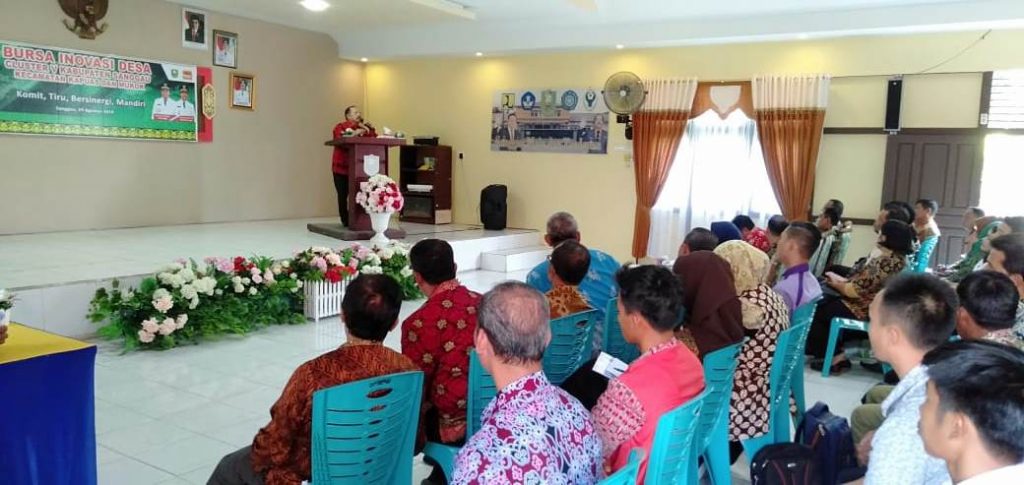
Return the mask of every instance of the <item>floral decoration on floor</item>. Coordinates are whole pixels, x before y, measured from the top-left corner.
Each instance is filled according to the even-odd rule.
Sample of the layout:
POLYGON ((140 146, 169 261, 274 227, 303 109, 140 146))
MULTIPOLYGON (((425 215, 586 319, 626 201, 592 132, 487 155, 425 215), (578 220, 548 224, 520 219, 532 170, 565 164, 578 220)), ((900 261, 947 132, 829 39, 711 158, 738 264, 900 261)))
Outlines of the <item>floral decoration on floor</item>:
POLYGON ((297 252, 292 259, 275 260, 264 256, 226 258, 212 257, 202 261, 180 260, 142 281, 138 288, 123 288, 116 279, 110 289, 100 288, 92 299, 88 316, 92 322, 102 324, 98 332, 105 339, 123 339, 125 349, 166 349, 220 335, 244 334, 268 325, 304 323, 302 289, 306 281, 328 281, 339 284, 360 273, 389 275, 400 283, 406 301, 423 297, 413 279, 408 257, 408 246, 395 242, 382 247, 368 247, 357 245, 339 250, 322 247, 313 247, 297 252))

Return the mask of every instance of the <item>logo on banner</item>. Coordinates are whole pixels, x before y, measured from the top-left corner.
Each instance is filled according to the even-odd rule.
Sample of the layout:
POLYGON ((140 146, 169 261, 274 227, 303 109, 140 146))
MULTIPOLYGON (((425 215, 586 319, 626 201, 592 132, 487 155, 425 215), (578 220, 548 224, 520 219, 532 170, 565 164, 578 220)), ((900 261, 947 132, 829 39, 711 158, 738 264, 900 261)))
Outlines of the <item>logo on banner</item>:
POLYGON ((588 111, 593 111, 595 108, 597 97, 596 92, 592 89, 588 88, 588 89, 584 96, 585 108, 588 111))
POLYGON ((380 157, 376 155, 365 155, 363 158, 363 167, 364 171, 367 175, 371 177, 380 173, 380 157))
POLYGON ((571 111, 575 109, 578 103, 578 96, 576 92, 572 90, 568 90, 563 93, 561 98, 561 102, 562 106, 565 110, 571 111))
POLYGON ((546 117, 551 117, 555 116, 555 112, 557 96, 557 92, 554 90, 544 90, 541 94, 541 100, 540 102, 542 115, 546 117))
POLYGON ((523 109, 529 110, 533 109, 536 105, 536 96, 532 92, 528 91, 522 95, 521 100, 521 105, 523 109))
POLYGON ((515 107, 515 97, 516 99, 515 93, 503 93, 501 100, 501 106, 503 109, 510 110, 515 107))

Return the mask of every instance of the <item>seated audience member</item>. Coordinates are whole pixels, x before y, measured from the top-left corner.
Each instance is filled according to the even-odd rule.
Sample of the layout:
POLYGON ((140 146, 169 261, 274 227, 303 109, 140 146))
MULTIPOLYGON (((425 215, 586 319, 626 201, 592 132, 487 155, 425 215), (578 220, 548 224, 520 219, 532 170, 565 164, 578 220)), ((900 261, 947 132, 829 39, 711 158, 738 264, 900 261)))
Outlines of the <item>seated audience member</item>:
POLYGON ((964 213, 962 217, 962 227, 968 231, 968 233, 964 241, 964 251, 966 252, 969 248, 978 238, 978 222, 986 217, 985 211, 979 207, 969 207, 964 213))
POLYGON ((822 211, 823 212, 830 209, 834 211, 837 215, 837 216, 841 218, 844 212, 845 207, 843 201, 836 199, 829 199, 824 205, 822 211))
POLYGON ((919 431, 927 453, 945 461, 952 482, 963 485, 1003 485, 1024 483, 1024 366, 1024 353, 996 344, 984 342, 955 342, 945 344, 925 355, 923 362, 928 374, 927 397, 921 411, 919 431))
POLYGON ((988 265, 991 270, 999 272, 1008 276, 1017 288, 1019 300, 1017 314, 1015 321, 1014 332, 1020 338, 1024 338, 1024 233, 1016 233, 1002 236, 992 240, 990 252, 987 259, 988 265))
POLYGON ((935 216, 939 208, 938 202, 932 199, 919 199, 915 204, 913 225, 916 233, 918 242, 922 243, 927 239, 941 235, 935 216))
POLYGON ((1024 341, 1013 332, 1020 301, 1019 291, 1010 277, 995 271, 980 271, 969 274, 958 284, 956 289, 961 305, 957 315, 957 332, 963 340, 987 340, 1017 348, 1024 351, 1024 341))
POLYGON ((881 405, 884 421, 878 430, 870 436, 870 449, 863 443, 860 452, 867 451, 867 471, 864 484, 941 484, 949 479, 943 461, 927 456, 921 438, 917 433, 921 406, 926 397, 927 369, 921 364, 925 354, 948 340, 955 326, 957 299, 952 287, 935 276, 924 274, 905 274, 893 278, 871 303, 869 334, 872 347, 880 360, 890 363, 901 379, 881 405))
POLYGON ((969 235, 965 240, 965 247, 966 251, 959 260, 948 266, 940 266, 936 273, 953 283, 957 283, 974 270, 979 263, 983 263, 987 256, 987 250, 984 246, 988 236, 1000 226, 1000 222, 997 218, 982 215, 971 221, 969 220, 977 215, 972 209, 968 209, 964 216, 965 226, 969 231, 969 235), (965 225, 970 222, 970 226, 965 225))
POLYGON ((783 297, 763 283, 769 262, 766 254, 742 241, 731 241, 717 247, 714 253, 729 263, 735 285, 735 289, 741 304, 742 324, 749 339, 744 343, 738 359, 730 407, 729 424, 729 437, 736 457, 739 441, 760 436, 768 431, 770 405, 769 394, 769 374, 775 343, 780 332, 788 328, 790 314, 783 297))
POLYGON ((767 223, 767 235, 771 246, 768 252, 770 257, 775 254, 778 243, 782 236, 782 234, 789 225, 789 222, 781 215, 775 215, 770 218, 767 223))
POLYGON ((877 255, 869 258, 859 271, 846 278, 833 273, 826 273, 826 282, 830 291, 826 291, 826 296, 818 303, 806 345, 806 353, 813 356, 817 361, 812 361, 812 369, 819 370, 825 365, 832 365, 832 372, 841 372, 850 368, 850 363, 842 350, 842 338, 837 342, 835 359, 830 363, 823 363, 832 319, 836 317, 863 320, 868 319, 868 308, 874 298, 890 278, 903 271, 907 266, 907 257, 913 250, 914 232, 908 224, 898 221, 888 221, 882 225, 876 249, 877 255))
POLYGON ((812 273, 818 276, 824 275, 826 269, 840 264, 839 255, 841 249, 843 230, 838 213, 834 209, 826 208, 819 215, 816 220, 815 226, 821 235, 822 240, 820 245, 815 251, 810 261, 812 273))
POLYGON ((737 215, 731 222, 740 230, 743 240, 749 244, 767 253, 771 248, 771 243, 766 232, 762 229, 758 228, 750 217, 746 215, 737 215))
POLYGON ((905 202, 899 201, 890 201, 883 206, 876 218, 874 222, 875 233, 880 232, 882 226, 888 221, 893 220, 902 222, 909 224, 913 223, 915 210, 905 202))
POLYGON ((419 370, 408 358, 384 346, 383 342, 388 332, 397 326, 403 293, 395 280, 385 275, 362 274, 348 284, 342 303, 342 317, 347 333, 347 340, 340 348, 322 355, 299 366, 287 383, 281 396, 270 410, 271 421, 258 432, 252 445, 223 457, 207 482, 211 485, 252 484, 297 484, 311 479, 311 453, 312 399, 315 391, 382 375, 419 370))
POLYGON ((714 253, 709 251, 690 254, 676 260, 672 271, 680 278, 684 289, 683 296, 686 310, 682 327, 677 329, 677 337, 685 343, 701 357, 722 348, 742 341, 744 337, 741 307, 729 263, 714 253))
POLYGON ((591 309, 588 303, 579 290, 579 285, 586 276, 590 263, 590 254, 586 247, 573 240, 567 240, 558 245, 554 250, 550 258, 549 278, 552 283, 553 288, 545 295, 550 306, 551 318, 554 319, 591 309))
POLYGON ((781 295, 790 311, 819 297, 822 293, 818 280, 810 271, 809 264, 809 259, 821 242, 821 236, 817 228, 812 224, 805 222, 794 222, 784 232, 778 246, 778 258, 785 269, 781 280, 774 286, 774 290, 781 295))
POLYGON ((691 230, 686 236, 679 250, 678 257, 685 256, 698 251, 713 251, 718 244, 717 236, 708 229, 702 227, 698 227, 691 230))
MULTIPOLYGON (((605 471, 611 473, 627 465, 631 449, 643 448, 645 457, 649 457, 658 421, 663 414, 689 401, 704 389, 703 370, 700 362, 695 355, 674 337, 674 330, 683 311, 683 289, 678 279, 666 268, 655 266, 641 266, 631 269, 622 269, 617 277, 619 289, 619 320, 625 340, 639 348, 642 353, 621 376, 611 380, 592 411, 595 428, 602 440, 605 460, 605 471)), ((642 485, 648 463, 645 459, 641 466, 637 483, 642 485)))
POLYGON ((460 450, 454 466, 454 485, 501 483, 558 483, 591 485, 602 477, 602 450, 600 438, 594 429, 590 415, 582 405, 564 391, 549 382, 542 371, 542 357, 551 338, 548 306, 543 294, 520 282, 507 282, 498 285, 482 297, 479 306, 475 345, 481 364, 493 378, 499 391, 482 413, 480 428, 460 450))
POLYGON ((732 222, 726 221, 717 221, 712 223, 710 228, 718 240, 718 245, 728 241, 737 240, 742 240, 742 235, 739 230, 732 222))
MULTIPOLYGON (((586 276, 579 286, 580 291, 592 308, 598 311, 598 322, 603 322, 608 301, 616 296, 614 277, 620 266, 613 256, 589 247, 590 265, 586 276)), ((567 240, 582 241, 576 220, 571 214, 564 212, 557 212, 547 220, 545 241, 552 249, 567 240)), ((546 293, 552 289, 552 283, 549 278, 550 261, 544 261, 533 268, 527 276, 526 283, 542 293, 546 293)), ((600 338, 594 338, 595 349, 600 349, 600 338)), ((599 328, 595 328, 595 336, 599 337, 601 333, 599 328)))
MULTIPOLYGON (((1007 345, 1024 350, 1024 341, 1016 336, 1012 330, 1018 303, 1017 290, 1008 277, 993 271, 980 271, 969 274, 958 286, 956 290, 960 304, 956 314, 956 331, 963 340, 987 340, 1007 345)), ((855 442, 861 444, 865 435, 876 430, 883 423, 881 404, 891 392, 894 386, 879 383, 866 393, 861 404, 851 414, 850 423, 855 442)))
MULTIPOLYGON (((402 322, 401 351, 424 372, 424 414, 420 421, 421 437, 431 441, 452 444, 459 444, 465 439, 469 360, 468 350, 472 348, 477 319, 477 307, 480 295, 463 286, 456 278, 457 269, 452 248, 447 241, 436 239, 426 239, 416 243, 409 252, 410 264, 415 282, 427 298, 426 302, 402 322)), ((435 468, 434 481, 440 481, 443 473, 435 468)))

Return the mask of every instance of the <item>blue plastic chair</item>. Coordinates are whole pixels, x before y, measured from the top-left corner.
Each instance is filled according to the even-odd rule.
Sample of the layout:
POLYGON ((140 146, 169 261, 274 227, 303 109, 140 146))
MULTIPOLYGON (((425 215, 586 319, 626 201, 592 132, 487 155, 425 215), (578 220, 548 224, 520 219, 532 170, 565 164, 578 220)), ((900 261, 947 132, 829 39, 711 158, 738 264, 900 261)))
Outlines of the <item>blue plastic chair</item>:
POLYGON ((790 430, 790 399, 792 392, 791 386, 795 368, 799 363, 799 357, 805 345, 808 329, 803 325, 796 325, 780 333, 771 365, 769 377, 769 429, 765 435, 743 441, 743 448, 748 458, 752 459, 761 448, 767 445, 792 441, 790 430))
MULTIPOLYGON (((705 386, 703 407, 698 417, 695 433, 695 456, 703 456, 705 465, 709 471, 712 482, 716 485, 726 485, 731 483, 730 461, 728 433, 728 420, 735 370, 738 362, 737 357, 742 346, 742 342, 718 350, 705 356, 703 362, 705 386)), ((692 459, 689 477, 690 483, 699 483, 697 461, 692 459)))
MULTIPOLYGON (((793 396, 796 403, 797 414, 794 417, 794 424, 798 424, 806 411, 806 405, 804 381, 805 353, 805 348, 801 346, 798 359, 800 363, 793 369, 792 384, 793 396)), ((816 311, 816 306, 821 299, 821 296, 793 310, 791 321, 791 327, 799 325, 804 325, 805 332, 809 332, 814 315, 816 311)), ((807 337, 805 334, 802 339, 805 343, 807 337)))
POLYGON ((705 391, 688 402, 660 416, 656 429, 644 481, 648 485, 689 485, 690 469, 696 466, 696 456, 694 442, 695 433, 698 417, 706 395, 705 391))
POLYGON ((602 350, 612 356, 628 364, 632 363, 640 354, 639 349, 634 345, 626 342, 622 334, 620 324, 618 318, 618 298, 614 298, 609 300, 605 314, 605 322, 603 331, 602 350))
POLYGON ((312 454, 311 459, 312 483, 316 485, 357 484, 395 484, 408 485, 412 479, 412 454, 415 443, 424 379, 420 371, 381 376, 348 383, 315 392, 312 405, 312 454))
POLYGON ((836 347, 841 331, 856 331, 867 332, 869 323, 865 321, 836 317, 830 322, 830 328, 827 345, 822 367, 821 375, 829 378, 831 363, 834 357, 836 347))
POLYGON ((918 250, 914 255, 911 262, 912 264, 910 268, 913 273, 922 273, 926 271, 929 266, 932 255, 937 245, 939 237, 937 236, 933 236, 924 240, 921 244, 918 250))
MULTIPOLYGON (((475 351, 470 352, 470 361, 467 404, 467 420, 466 437, 467 441, 480 428, 482 412, 498 392, 493 379, 482 366, 475 351)), ((424 457, 428 458, 440 466, 449 482, 452 480, 455 460, 461 448, 434 442, 428 442, 423 451, 424 457)))
POLYGON ((630 452, 629 460, 625 466, 600 482, 599 485, 635 485, 638 474, 640 465, 644 457, 644 450, 637 448, 630 452))
POLYGON ((599 314, 596 310, 588 310, 552 320, 550 324, 552 336, 551 341, 544 353, 542 365, 545 373, 550 382, 557 386, 582 366, 583 363, 590 359, 592 346, 593 329, 599 314))

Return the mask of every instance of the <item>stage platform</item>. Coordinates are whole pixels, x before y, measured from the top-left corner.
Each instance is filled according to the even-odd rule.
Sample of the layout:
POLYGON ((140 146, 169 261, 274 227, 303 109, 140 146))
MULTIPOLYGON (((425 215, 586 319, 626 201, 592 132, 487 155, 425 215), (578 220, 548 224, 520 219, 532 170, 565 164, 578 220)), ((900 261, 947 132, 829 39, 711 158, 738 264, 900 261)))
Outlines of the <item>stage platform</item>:
MULTIPOLYGON (((260 255, 283 258, 309 246, 346 247, 355 244, 307 231, 307 224, 328 224, 336 222, 335 218, 304 219, 205 224, 0 236, 0 288, 7 288, 17 293, 18 301, 13 312, 14 320, 37 328, 72 337, 89 337, 95 334, 95 325, 85 319, 89 302, 97 288, 108 286, 114 278, 133 286, 162 267, 179 258, 201 259, 208 256, 260 255)), ((485 230, 480 226, 454 224, 438 225, 398 223, 408 233, 403 242, 411 243, 428 238, 439 238, 452 242, 460 272, 497 267, 498 262, 520 266, 502 266, 502 270, 515 271, 541 260, 546 253, 539 232, 527 229, 485 230)))

